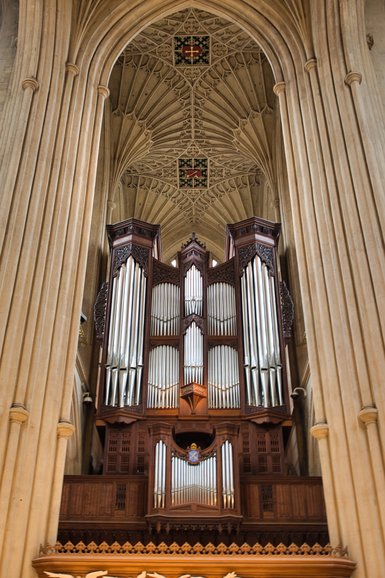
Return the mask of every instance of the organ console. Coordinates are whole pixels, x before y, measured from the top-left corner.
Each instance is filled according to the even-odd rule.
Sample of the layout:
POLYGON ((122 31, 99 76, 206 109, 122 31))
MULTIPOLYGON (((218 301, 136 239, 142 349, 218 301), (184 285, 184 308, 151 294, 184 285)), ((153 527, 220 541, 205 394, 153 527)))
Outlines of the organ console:
POLYGON ((98 388, 99 394, 97 423, 105 428, 105 449, 104 474, 145 475, 148 481, 146 514, 147 526, 160 532, 164 529, 201 526, 205 524, 234 531, 242 525, 241 479, 248 475, 283 474, 283 430, 289 423, 285 361, 278 274, 277 247, 280 230, 279 225, 255 217, 227 227, 226 261, 211 268, 209 254, 194 234, 178 253, 176 268, 160 261, 160 227, 132 219, 107 227, 111 253, 108 286, 101 292, 96 306, 99 335, 102 341, 98 388))

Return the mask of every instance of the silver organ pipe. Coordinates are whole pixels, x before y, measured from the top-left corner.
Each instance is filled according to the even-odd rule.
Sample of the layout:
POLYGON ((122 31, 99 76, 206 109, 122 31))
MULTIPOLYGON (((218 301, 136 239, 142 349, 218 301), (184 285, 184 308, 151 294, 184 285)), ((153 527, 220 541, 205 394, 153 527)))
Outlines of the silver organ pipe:
POLYGON ((203 301, 203 284, 202 275, 195 265, 192 265, 191 268, 187 271, 184 282, 184 303, 185 315, 186 317, 192 314, 202 316, 203 306, 202 299, 203 301))
POLYGON ((151 319, 151 335, 158 336, 176 335, 179 333, 180 313, 180 290, 178 286, 171 283, 160 283, 153 288, 152 296, 151 319))
POLYGON ((130 255, 126 262, 119 269, 112 282, 112 295, 110 325, 109 331, 106 363, 105 367, 106 371, 105 404, 118 407, 138 405, 140 400, 143 363, 144 331, 146 291, 146 279, 142 268, 130 255))
POLYGON ((166 466, 167 450, 166 445, 161 439, 156 443, 155 450, 155 457, 154 480, 154 508, 165 508, 166 486, 166 466))
POLYGON ((219 409, 228 408, 236 408, 240 407, 239 370, 238 363, 238 352, 233 348, 226 345, 219 345, 210 349, 208 357, 208 400, 209 408, 219 409))
POLYGON ((172 456, 171 491, 171 503, 176 506, 193 502, 209 506, 215 506, 217 502, 216 458, 215 452, 197 464, 192 465, 186 460, 178 456, 174 453, 172 456))
POLYGON ((207 307, 208 331, 210 335, 236 335, 236 312, 235 289, 233 286, 227 283, 222 282, 220 283, 214 283, 208 286, 207 291, 207 307))
POLYGON ((221 449, 222 471, 222 492, 223 508, 234 508, 235 504, 234 497, 234 485, 233 462, 233 450, 232 445, 230 441, 226 440, 222 445, 221 449))
POLYGON ((247 395, 247 404, 255 406, 277 406, 283 404, 282 375, 278 328, 278 322, 275 295, 274 279, 265 263, 257 255, 247 264, 241 279, 243 336, 245 376, 247 395))
POLYGON ((201 384, 203 383, 203 335, 195 320, 187 329, 184 338, 184 383, 187 384, 193 382, 201 384))
POLYGON ((178 407, 179 395, 179 351, 174 347, 166 345, 162 345, 150 350, 149 361, 148 386, 147 408, 174 408, 178 407))

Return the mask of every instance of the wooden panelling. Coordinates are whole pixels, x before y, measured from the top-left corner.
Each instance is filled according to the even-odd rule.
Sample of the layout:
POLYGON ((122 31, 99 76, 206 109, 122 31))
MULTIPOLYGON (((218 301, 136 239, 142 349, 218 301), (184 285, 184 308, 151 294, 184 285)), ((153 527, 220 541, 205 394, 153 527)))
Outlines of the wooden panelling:
POLYGON ((244 518, 250 521, 257 521, 267 517, 270 521, 280 522, 326 522, 326 517, 321 478, 285 476, 267 476, 243 476, 241 480, 241 490, 243 497, 242 505, 244 518), (269 502, 269 495, 272 495, 272 508, 269 502))
POLYGON ((147 494, 147 480, 142 476, 65 476, 61 510, 61 521, 76 521, 80 519, 85 519, 95 521, 143 518, 145 513, 147 494))
MULTIPOLYGON (((241 501, 242 513, 245 521, 255 523, 267 520, 279 523, 314 522, 322 523, 326 521, 321 479, 289 476, 267 476, 243 476, 241 480, 241 501)), ((145 476, 69 476, 65 476, 61 512, 61 521, 76 521, 82 519, 97 521, 112 521, 142 518, 146 515, 147 483, 145 476)))

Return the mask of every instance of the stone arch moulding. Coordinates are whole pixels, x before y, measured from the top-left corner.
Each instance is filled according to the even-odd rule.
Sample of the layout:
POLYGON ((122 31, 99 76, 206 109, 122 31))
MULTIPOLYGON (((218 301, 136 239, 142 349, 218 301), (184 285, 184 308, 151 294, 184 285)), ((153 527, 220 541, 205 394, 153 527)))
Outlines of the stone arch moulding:
MULTIPOLYGON (((313 26, 322 32, 326 16, 320 5, 334 8, 334 20, 324 36, 316 32, 310 37, 307 18, 292 8, 303 4, 289 1, 255 2, 229 0, 201 2, 145 1, 128 8, 127 4, 117 0, 110 9, 104 3, 95 8, 95 20, 103 21, 104 35, 100 41, 98 26, 93 27, 91 14, 88 30, 84 30, 79 52, 71 54, 73 61, 88 71, 87 85, 107 85, 110 72, 118 55, 136 34, 152 22, 188 7, 200 8, 237 23, 261 46, 270 62, 276 82, 276 93, 279 100, 285 150, 288 169, 290 202, 293 218, 301 288, 304 298, 304 315, 308 341, 310 365, 313 377, 316 419, 318 423, 330 423, 331 441, 337 428, 341 427, 344 450, 340 453, 332 442, 321 449, 322 468, 326 475, 324 484, 331 539, 333 543, 349 541, 355 558, 369 569, 371 565, 369 552, 365 553, 351 528, 360 527, 366 515, 357 498, 354 476, 354 441, 348 434, 350 416, 341 402, 331 405, 328 400, 334 393, 329 384, 336 384, 340 401, 346 393, 342 374, 345 370, 354 386, 356 404, 362 396, 366 404, 373 404, 368 386, 364 392, 363 381, 349 367, 348 360, 353 354, 353 343, 344 339, 344 331, 349 332, 360 316, 359 305, 346 297, 347 285, 359 283, 352 239, 354 234, 343 221, 343 209, 330 201, 343 194, 348 199, 349 190, 342 175, 349 173, 353 160, 348 154, 340 156, 336 142, 330 138, 335 118, 347 133, 351 128, 350 119, 340 111, 354 112, 354 102, 344 83, 344 62, 340 58, 340 76, 329 77, 323 63, 319 66, 314 56, 327 50, 329 40, 341 46, 339 1, 319 2, 313 12, 313 26), (353 506, 348 515, 338 507, 338 497, 345 492, 353 506), (338 326, 339 307, 346 312, 345 326, 338 326), (329 256, 333 253, 337 255, 340 269, 338 273, 329 256), (342 479, 347 475, 351 482, 344 489, 342 479), (341 93, 338 104, 334 93, 335 85, 341 93), (311 37, 318 39, 317 50, 313 49, 311 37), (335 354, 337 350, 344 351, 338 361, 335 354), (353 264, 350 271, 345 263, 351 260, 353 264)), ((360 303, 370 302, 364 296, 377 290, 369 285, 362 289, 360 303)), ((377 483, 368 475, 365 493, 377 483)), ((368 336, 362 336, 362 349, 368 348, 368 336)), ((366 226, 362 226, 362 243, 365 247, 366 226)), ((373 509, 373 515, 380 532, 381 522, 373 509)), ((91 155, 97 155, 97 137, 91 155)), ((357 187, 356 196, 360 195, 357 179, 353 186, 357 187)), ((360 139, 355 126, 355 138, 360 139)))
MULTIPOLYGON (((166 0, 84 0, 80 3, 57 0, 48 3, 20 0, 19 51, 14 72, 12 114, 15 123, 9 125, 8 155, 14 162, 6 166, 4 188, 9 197, 23 194, 34 208, 20 217, 21 225, 34 239, 57 218, 59 227, 52 227, 55 243, 47 246, 54 276, 45 275, 45 248, 31 243, 31 260, 39 265, 24 284, 26 301, 45 305, 40 308, 62 311, 63 331, 54 333, 57 323, 53 315, 40 316, 35 324, 29 305, 21 313, 12 300, 10 318, 32 342, 36 326, 47 342, 52 334, 52 347, 45 356, 37 350, 20 352, 15 346, 14 365, 23 365, 24 356, 33 369, 24 390, 13 375, 7 396, 15 396, 8 405, 30 401, 32 420, 43 424, 41 438, 20 434, 20 455, 9 471, 20 474, 20 463, 29 455, 36 481, 33 488, 19 475, 19 486, 6 488, 13 497, 8 515, 7 536, 2 545, 10 551, 3 558, 4 571, 14 565, 12 578, 25 574, 40 542, 54 540, 60 502, 60 490, 43 497, 35 489, 61 478, 65 453, 54 449, 57 422, 68 422, 71 402, 78 326, 83 289, 103 107, 110 71, 120 52, 136 34, 154 20, 191 6, 222 16, 244 28, 264 50, 272 66, 281 113, 297 251, 315 399, 316 423, 328 423, 330 434, 320 447, 332 543, 346 543, 365 574, 374 576, 383 559, 384 545, 380 543, 385 522, 384 505, 377 509, 369 453, 354 450, 366 448, 365 431, 349 428, 363 406, 385 409, 380 398, 372 400, 369 387, 364 393, 361 383, 382 384, 382 379, 368 379, 364 371, 384 371, 385 364, 375 348, 364 350, 371 337, 362 333, 359 314, 367 313, 368 325, 377 329, 378 319, 368 308, 376 299, 376 288, 370 277, 363 288, 357 281, 359 269, 353 244, 367 235, 369 216, 362 215, 363 223, 354 236, 329 214, 330 189, 337 191, 339 200, 357 191, 358 176, 350 190, 327 157, 338 157, 344 177, 353 163, 329 136, 335 118, 350 128, 357 142, 360 133, 348 120, 340 120, 333 87, 338 85, 341 108, 354 112, 349 91, 339 69, 332 81, 322 67, 304 65, 314 58, 305 20, 297 10, 303 4, 294 0, 210 0, 204 3, 166 0), (362 364, 361 381, 347 361, 355 358, 349 332, 349 319, 361 340, 356 347, 369 356, 362 364), (373 539, 363 548, 357 529, 365 527, 372 516, 373 539), (345 250, 352 264, 344 277, 335 264, 345 250), (37 78, 39 90, 20 92, 20 85, 25 78, 37 78), (21 145, 11 150, 16 137, 27 144, 37 141, 41 148, 30 146, 24 156, 21 145), (12 560, 11 540, 24 552, 24 559, 12 560), (42 394, 31 401, 28 390, 37 382, 42 394), (44 443, 51 448, 49 464, 41 459, 44 443), (47 199, 43 221, 38 205, 45 194, 47 199), (349 403, 342 405, 345 383, 349 384, 349 403), (28 526, 18 532, 17 522, 28 517, 28 526), (338 508, 338 498, 351 505, 349 511, 338 508), (80 5, 78 16, 71 19, 71 5, 80 5), (58 198, 57 216, 47 214, 58 198), (30 34, 30 22, 45 33, 30 34), (46 40, 57 36, 57 52, 46 40), (358 305, 353 294, 350 303, 344 298, 358 289, 358 305), (64 61, 72 65, 64 81, 64 61), (38 169, 43 163, 47 168, 42 177, 38 169), (28 441, 33 440, 33 452, 28 452, 28 441), (35 499, 35 508, 30 513, 28 507, 35 499), (327 161, 332 169, 325 178, 327 161), (326 89, 320 82, 319 73, 326 82, 326 89), (51 425, 46 415, 55 415, 51 425), (340 368, 335 358, 339 349, 340 368), (47 404, 40 408, 38 397, 47 404), (325 102, 330 116, 326 121, 325 102)), ((320 0, 313 6, 314 30, 319 25, 319 50, 328 50, 322 6, 338 7, 338 0, 320 0)), ((15 264, 22 252, 24 240, 10 220, 9 230, 19 243, 12 245, 15 264)), ((14 279, 21 285, 23 270, 8 262, 13 276, 5 277, 11 290, 14 279)), ((371 252, 384 264, 374 243, 360 253, 371 252)), ((8 209, 21 213, 28 204, 15 203, 8 209)), ((337 15, 333 39, 339 42, 339 23, 337 15)), ((366 190, 371 191, 368 175, 364 171, 366 190)), ((375 436, 372 453, 378 452, 378 440, 375 436)))
POLYGON ((185 9, 196 8, 222 17, 240 26, 261 46, 271 65, 276 81, 280 82, 297 63, 303 65, 312 54, 309 38, 300 33, 301 22, 296 21, 295 15, 282 0, 271 2, 260 0, 258 4, 245 1, 226 0, 222 2, 212 0, 205 2, 195 0, 163 1, 146 0, 130 7, 123 1, 115 0, 113 10, 105 5, 94 9, 90 8, 90 15, 87 28, 80 31, 81 41, 73 44, 69 58, 81 66, 83 61, 101 85, 107 85, 110 73, 115 62, 121 52, 137 34, 153 22, 185 9), (98 22, 103 22, 103 31, 102 40, 98 22))

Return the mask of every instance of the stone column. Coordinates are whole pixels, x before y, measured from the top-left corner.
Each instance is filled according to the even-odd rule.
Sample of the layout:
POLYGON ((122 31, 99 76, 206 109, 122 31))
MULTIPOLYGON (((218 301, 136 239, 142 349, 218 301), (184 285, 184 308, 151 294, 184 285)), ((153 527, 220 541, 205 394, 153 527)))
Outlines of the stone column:
POLYGON ((34 576, 30 561, 39 553, 39 544, 55 540, 67 438, 73 428, 69 422, 75 360, 88 245, 96 169, 98 144, 104 102, 109 89, 98 85, 97 72, 68 59, 69 47, 74 34, 71 2, 60 0, 30 2, 22 0, 20 4, 21 15, 20 34, 12 93, 6 107, 8 121, 2 142, 3 161, 0 174, 3 187, 0 240, 2 247, 0 298, 1 322, 0 344, 2 357, 0 376, 2 399, 0 431, 0 471, 4 472, 0 488, 0 527, 2 532, 0 574, 12 578, 34 576))
POLYGON ((279 94, 290 181, 290 194, 298 256, 311 370, 314 383, 316 423, 313 433, 319 441, 331 538, 348 547, 350 556, 358 562, 357 577, 379 577, 385 555, 383 497, 383 465, 384 445, 383 432, 384 398, 382 382, 385 371, 385 359, 383 342, 385 267, 383 235, 384 199, 381 183, 385 182, 384 163, 377 160, 383 145, 380 114, 377 128, 371 119, 377 103, 371 88, 371 75, 365 76, 363 64, 365 38, 357 28, 360 1, 321 0, 311 4, 313 52, 303 63, 303 72, 299 67, 299 60, 285 66, 286 87, 279 83, 274 90, 279 94), (371 420, 366 430, 359 424, 366 419, 365 407, 378 410, 378 426, 371 420), (293 82, 294 75, 291 66, 295 67, 297 82, 293 82), (368 143, 368 126, 372 143, 368 143))

